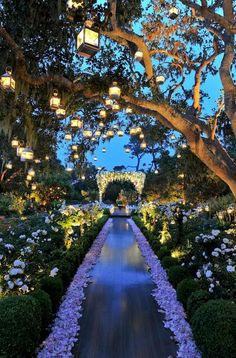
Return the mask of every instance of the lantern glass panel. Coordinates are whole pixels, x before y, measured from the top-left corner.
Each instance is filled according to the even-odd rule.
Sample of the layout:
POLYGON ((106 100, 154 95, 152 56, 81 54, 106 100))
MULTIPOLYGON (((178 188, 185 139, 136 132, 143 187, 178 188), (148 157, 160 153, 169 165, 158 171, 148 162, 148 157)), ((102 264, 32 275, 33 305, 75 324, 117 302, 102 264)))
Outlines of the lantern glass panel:
POLYGON ((109 95, 111 99, 116 100, 120 98, 121 93, 121 89, 118 87, 117 82, 113 82, 112 86, 109 89, 109 95))
POLYGON ((71 133, 66 133, 65 136, 65 140, 69 141, 73 138, 72 137, 71 133))
POLYGON ((92 136, 92 131, 90 130, 84 130, 83 132, 83 136, 86 138, 91 138, 92 136))
POLYGON ((59 118, 64 118, 66 114, 66 112, 64 108, 60 106, 61 107, 57 109, 56 112, 56 116, 59 118))
POLYGON ((11 144, 12 148, 17 148, 19 145, 19 141, 16 139, 12 139, 11 144))
POLYGON ((77 36, 77 48, 79 55, 85 56, 85 57, 89 58, 97 52, 98 52, 99 48, 100 38, 99 32, 87 27, 84 27, 77 36))
POLYGON ((72 128, 77 128, 81 129, 83 126, 83 121, 79 118, 74 117, 72 118, 71 119, 70 124, 72 128))
POLYGON ((55 90, 52 97, 50 99, 50 107, 51 109, 56 111, 56 110, 60 108, 60 106, 61 100, 59 96, 58 98, 58 92, 55 90))
POLYGON ((0 85, 2 89, 6 91, 10 91, 14 92, 15 90, 15 80, 13 79, 11 70, 7 70, 6 73, 1 76, 0 85))
POLYGON ((34 154, 31 148, 27 147, 23 149, 21 155, 21 161, 24 161, 33 160, 34 154))
POLYGON ((94 132, 96 133, 94 134, 96 137, 100 137, 101 133, 101 132, 102 131, 98 130, 94 132))

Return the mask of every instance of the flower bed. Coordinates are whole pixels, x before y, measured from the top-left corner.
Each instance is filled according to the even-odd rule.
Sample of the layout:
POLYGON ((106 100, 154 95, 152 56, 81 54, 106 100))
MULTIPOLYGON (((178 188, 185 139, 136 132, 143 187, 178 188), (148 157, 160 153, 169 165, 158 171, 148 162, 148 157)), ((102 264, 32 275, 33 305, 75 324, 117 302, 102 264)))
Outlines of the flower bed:
POLYGON ((90 277, 89 273, 92 267, 96 262, 106 239, 110 224, 110 220, 108 220, 87 254, 86 255, 83 262, 80 266, 70 286, 60 307, 51 332, 49 336, 43 344, 42 351, 38 354, 38 358, 53 358, 64 357, 62 358, 73 357, 71 352, 74 345, 77 340, 77 335, 80 328, 78 321, 82 314, 81 309, 82 302, 85 298, 84 293, 84 289, 87 285, 90 277))
POLYGON ((178 302, 175 290, 168 281, 167 275, 165 271, 162 267, 157 257, 154 253, 144 236, 139 229, 131 219, 128 220, 135 234, 138 244, 147 264, 151 270, 151 275, 152 279, 157 286, 157 288, 153 291, 153 295, 156 301, 165 312, 165 327, 170 329, 174 334, 176 340, 179 346, 177 354, 178 357, 187 358, 196 358, 201 356, 197 349, 192 337, 191 329, 185 318, 185 313, 182 305, 178 302))

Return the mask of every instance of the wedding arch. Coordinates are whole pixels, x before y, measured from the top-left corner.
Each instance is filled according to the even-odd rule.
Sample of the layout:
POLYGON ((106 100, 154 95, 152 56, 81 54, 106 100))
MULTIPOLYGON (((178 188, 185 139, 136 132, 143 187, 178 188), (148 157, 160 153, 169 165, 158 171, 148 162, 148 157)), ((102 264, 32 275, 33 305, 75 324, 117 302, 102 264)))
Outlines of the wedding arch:
POLYGON ((99 191, 99 201, 102 202, 103 193, 104 194, 109 183, 116 181, 130 181, 134 186, 140 197, 142 193, 144 186, 146 175, 142 172, 118 172, 106 171, 97 174, 97 183, 99 191))

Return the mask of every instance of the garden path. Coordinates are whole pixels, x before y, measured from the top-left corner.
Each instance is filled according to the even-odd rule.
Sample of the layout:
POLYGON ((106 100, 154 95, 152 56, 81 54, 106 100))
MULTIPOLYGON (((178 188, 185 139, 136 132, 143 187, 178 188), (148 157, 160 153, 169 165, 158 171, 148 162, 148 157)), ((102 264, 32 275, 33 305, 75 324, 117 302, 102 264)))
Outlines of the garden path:
POLYGON ((85 291, 86 299, 83 304, 83 314, 79 323, 81 327, 78 341, 74 349, 74 358, 161 358, 176 357, 177 346, 171 338, 171 334, 163 325, 164 314, 158 311, 158 307, 151 294, 154 287, 146 265, 139 249, 132 230, 126 218, 113 218, 107 238, 98 261, 91 273, 91 282, 85 291))

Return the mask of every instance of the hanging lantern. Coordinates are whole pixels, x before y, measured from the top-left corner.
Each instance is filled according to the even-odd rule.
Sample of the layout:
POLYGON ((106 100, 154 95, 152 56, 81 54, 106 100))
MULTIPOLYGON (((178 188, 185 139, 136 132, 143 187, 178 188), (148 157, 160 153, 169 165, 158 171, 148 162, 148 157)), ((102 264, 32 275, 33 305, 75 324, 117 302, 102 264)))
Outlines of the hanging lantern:
POLYGON ((180 178, 184 178, 184 173, 182 173, 177 176, 180 178))
POLYGON ((144 138, 144 134, 142 132, 139 136, 139 139, 143 140, 144 138))
POLYGON ((120 110, 120 105, 117 103, 113 103, 112 107, 112 111, 117 112, 120 110))
POLYGON ((100 130, 96 130, 94 134, 95 137, 100 137, 101 135, 101 131, 100 130))
POLYGON ((91 141, 95 142, 97 140, 95 139, 97 138, 93 137, 92 136, 91 141))
POLYGON ((103 119, 105 119, 107 115, 106 110, 101 110, 99 113, 100 117, 103 119))
POLYGON ((25 148, 21 146, 20 146, 16 148, 18 149, 17 150, 16 154, 19 158, 20 157, 22 153, 25 148))
POLYGON ((72 129, 81 129, 83 126, 83 120, 79 117, 72 117, 70 121, 70 125, 72 129))
POLYGON ((131 150, 130 147, 126 146, 125 148, 125 152, 128 153, 130 153, 131 150))
POLYGON ((12 69, 9 67, 6 68, 6 73, 1 76, 0 81, 0 87, 5 91, 9 91, 14 92, 15 90, 15 81, 12 76, 12 69))
POLYGON ((133 136, 137 134, 137 132, 136 127, 134 127, 130 129, 130 135, 133 136))
POLYGON ((142 141, 140 145, 141 150, 142 149, 146 149, 147 145, 145 141, 142 141))
POLYGON ((28 161, 33 160, 34 155, 33 150, 29 147, 27 147, 23 149, 21 155, 21 161, 28 161))
POLYGON ((117 100, 119 99, 121 94, 121 90, 118 86, 117 82, 113 82, 111 87, 109 89, 109 97, 113 100, 117 100))
POLYGON ((72 140, 72 134, 68 132, 65 134, 65 140, 69 141, 72 140))
POLYGON ((78 153, 74 153, 73 155, 73 159, 77 160, 78 158, 79 160, 79 154, 78 153))
POLYGON ((105 126, 103 122, 102 121, 98 123, 100 124, 98 124, 100 128, 103 128, 105 126))
POLYGON ((97 170, 100 171, 102 170, 102 167, 97 167, 97 170))
POLYGON ((175 140, 176 138, 176 137, 173 133, 170 137, 171 140, 175 140))
POLYGON ((121 129, 120 128, 117 132, 117 135, 120 137, 122 137, 124 134, 123 130, 121 129))
POLYGON ((156 78, 156 82, 159 86, 160 85, 164 84, 165 80, 165 77, 161 75, 158 75, 156 78))
POLYGON ((84 5, 83 2, 84 1, 80 1, 68 0, 67 3, 67 10, 68 14, 67 16, 68 20, 73 21, 76 15, 76 13, 79 9, 80 8, 82 9, 84 5))
POLYGON ((184 142, 181 146, 182 149, 186 149, 187 148, 187 144, 185 143, 184 142))
POLYGON ((73 145, 72 143, 71 148, 73 151, 77 151, 78 149, 78 145, 74 144, 73 145))
POLYGON ((108 109, 111 109, 112 107, 113 102, 112 99, 108 98, 105 99, 105 104, 108 109))
POLYGON ((66 116, 66 112, 64 108, 60 105, 58 109, 56 109, 56 112, 55 112, 58 119, 61 119, 65 117, 66 116))
POLYGON ((11 170, 13 166, 11 161, 8 161, 10 162, 6 163, 5 167, 7 167, 5 168, 11 170))
POLYGON ((133 112, 132 108, 131 107, 127 107, 126 110, 127 115, 128 114, 132 114, 133 112))
POLYGON ((73 165, 73 163, 68 163, 65 170, 68 172, 72 172, 74 168, 73 165))
POLYGON ((47 154, 45 157, 46 162, 47 161, 51 160, 50 159, 50 158, 47 154))
POLYGON ((13 148, 17 148, 19 145, 20 144, 18 139, 17 138, 13 138, 11 142, 12 149, 13 148))
POLYGON ((108 129, 107 133, 107 137, 110 138, 114 137, 114 130, 112 129, 108 129))
POLYGON ((142 128, 140 127, 136 127, 136 134, 140 134, 142 132, 142 128))
POLYGON ((143 52, 141 51, 136 51, 134 57, 135 61, 141 61, 143 58, 143 52))
POLYGON ((169 10, 169 18, 173 20, 177 18, 179 14, 179 10, 175 7, 171 7, 169 10))
POLYGON ((103 134, 102 137, 104 139, 108 138, 107 137, 107 134, 103 134))
POLYGON ((104 146, 102 149, 103 154, 104 153, 106 152, 106 148, 104 146))
POLYGON ((32 178, 33 177, 35 176, 35 170, 32 168, 31 167, 28 171, 28 176, 29 174, 32 178))
POLYGON ((36 159, 33 161, 37 164, 40 164, 41 162, 41 160, 40 159, 36 159))
POLYGON ((177 154, 177 157, 178 159, 181 158, 181 154, 177 154))
POLYGON ((156 169, 154 173, 157 174, 160 172, 156 169))
POLYGON ((37 189, 37 186, 34 182, 31 186, 31 190, 33 191, 37 189))
POLYGON ((91 130, 84 130, 83 132, 83 136, 88 139, 88 138, 92 138, 93 134, 91 130))
POLYGON ((58 97, 58 92, 59 91, 55 90, 54 89, 52 97, 50 99, 50 108, 55 111, 60 108, 60 105, 61 99, 62 98, 58 97))
POLYGON ((86 179, 85 175, 82 175, 81 178, 81 180, 85 180, 86 179))
POLYGON ((96 161, 98 160, 97 156, 94 156, 93 160, 94 158, 94 161, 96 161))
POLYGON ((28 174, 26 177, 27 182, 28 181, 31 181, 32 180, 32 176, 28 174))
POLYGON ((89 58, 94 55, 99 51, 100 45, 100 36, 99 32, 95 30, 85 26, 80 32, 77 36, 77 51, 79 55, 89 58))

